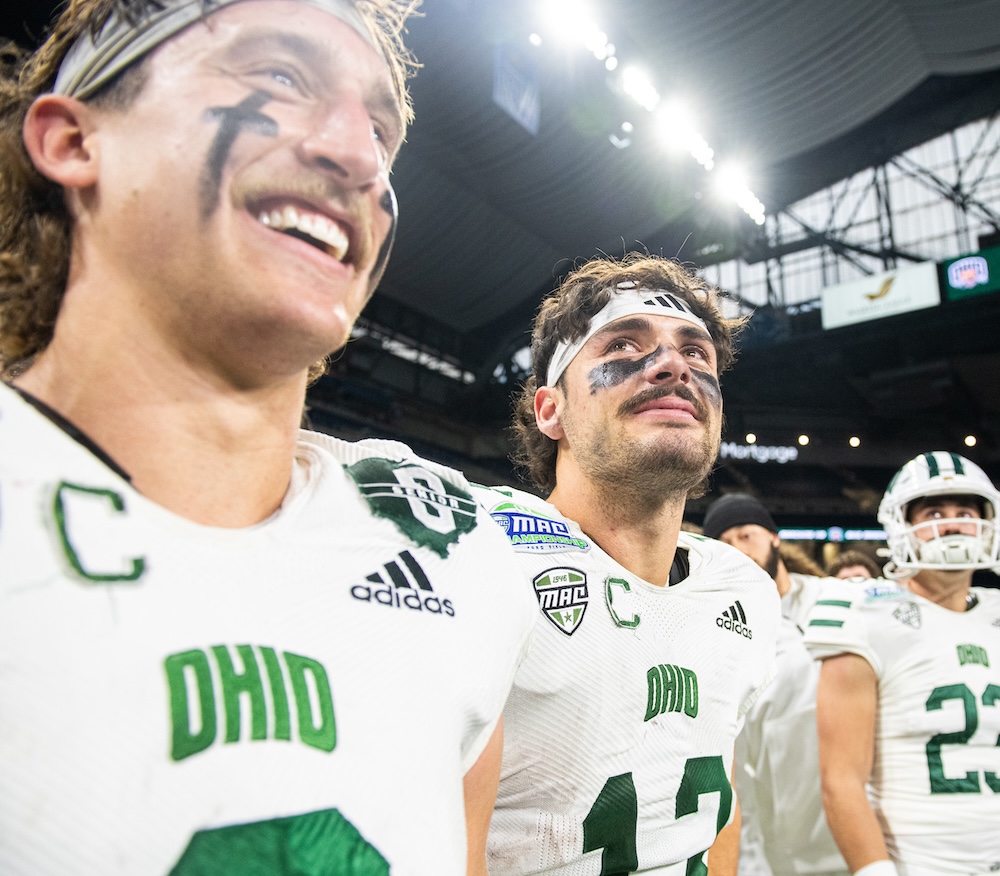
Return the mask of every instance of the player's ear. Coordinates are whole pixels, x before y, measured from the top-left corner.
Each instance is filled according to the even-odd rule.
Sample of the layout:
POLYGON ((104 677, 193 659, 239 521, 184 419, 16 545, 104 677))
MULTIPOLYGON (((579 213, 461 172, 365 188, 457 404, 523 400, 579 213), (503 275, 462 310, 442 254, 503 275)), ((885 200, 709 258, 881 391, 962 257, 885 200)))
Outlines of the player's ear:
POLYGON ((560 420, 560 406, 561 394, 558 389, 547 386, 542 386, 537 389, 534 396, 534 410, 537 427, 541 433, 554 440, 559 440, 564 434, 560 420))
POLYGON ((37 97, 27 112, 23 127, 23 137, 28 154, 38 171, 52 181, 66 188, 82 188, 95 184, 97 177, 98 166, 97 139, 95 135, 94 114, 90 107, 76 99, 60 95, 46 94, 37 97))

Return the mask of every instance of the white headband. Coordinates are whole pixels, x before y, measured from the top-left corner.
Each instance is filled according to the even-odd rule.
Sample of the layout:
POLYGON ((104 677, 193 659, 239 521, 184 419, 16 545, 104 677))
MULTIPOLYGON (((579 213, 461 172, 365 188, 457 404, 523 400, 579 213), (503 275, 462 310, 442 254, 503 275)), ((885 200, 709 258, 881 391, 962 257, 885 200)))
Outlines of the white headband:
MULTIPOLYGON (((115 15, 111 16, 95 40, 88 31, 75 42, 62 61, 52 92, 82 99, 89 96, 147 53, 185 28, 222 7, 246 0, 167 0, 163 9, 155 9, 135 25, 115 15)), ((381 56, 385 57, 350 0, 297 0, 331 13, 354 29, 381 56)))
POLYGON ((585 334, 573 343, 559 342, 550 361, 545 385, 554 386, 568 366, 590 338, 610 323, 626 316, 641 314, 673 317, 695 324, 708 331, 706 324, 696 315, 682 298, 668 292, 646 288, 636 288, 634 282, 629 281, 618 284, 604 308, 594 315, 585 334))

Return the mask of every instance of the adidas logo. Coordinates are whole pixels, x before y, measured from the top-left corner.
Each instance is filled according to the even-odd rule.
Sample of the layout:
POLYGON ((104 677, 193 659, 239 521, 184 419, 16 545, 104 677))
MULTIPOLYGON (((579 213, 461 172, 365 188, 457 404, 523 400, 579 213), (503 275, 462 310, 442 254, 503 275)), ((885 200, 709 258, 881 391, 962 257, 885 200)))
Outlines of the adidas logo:
POLYGON ((351 594, 354 599, 385 606, 454 617, 455 611, 451 600, 438 598, 434 593, 431 583, 423 569, 409 551, 403 551, 393 560, 387 563, 378 571, 366 576, 367 584, 357 584, 351 587, 351 594))
POLYGON ((669 293, 661 293, 643 301, 643 304, 648 306, 659 305, 668 308, 681 311, 689 314, 693 313, 691 309, 685 301, 669 293))
POLYGON ((728 609, 723 611, 716 621, 718 627, 733 631, 749 639, 752 639, 752 631, 747 625, 747 619, 742 606, 738 600, 728 609))

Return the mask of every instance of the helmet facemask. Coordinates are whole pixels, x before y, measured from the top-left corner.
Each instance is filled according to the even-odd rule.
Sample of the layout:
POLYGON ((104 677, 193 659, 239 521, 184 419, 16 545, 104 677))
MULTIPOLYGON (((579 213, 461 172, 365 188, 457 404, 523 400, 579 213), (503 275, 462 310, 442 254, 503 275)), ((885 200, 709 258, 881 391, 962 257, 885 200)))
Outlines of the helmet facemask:
POLYGON ((907 534, 913 558, 920 568, 951 569, 989 568, 996 563, 993 545, 996 529, 992 520, 972 518, 952 518, 930 521, 919 524, 909 524, 907 534), (956 532, 952 530, 960 527, 964 531, 956 532))

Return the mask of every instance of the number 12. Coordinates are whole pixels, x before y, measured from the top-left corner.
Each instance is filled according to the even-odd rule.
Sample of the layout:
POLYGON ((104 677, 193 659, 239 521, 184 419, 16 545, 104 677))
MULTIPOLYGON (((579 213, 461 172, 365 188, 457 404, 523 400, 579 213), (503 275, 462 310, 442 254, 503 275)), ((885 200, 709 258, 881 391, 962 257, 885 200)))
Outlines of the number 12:
MULTIPOLYGON (((583 822, 584 839, 583 853, 603 849, 601 876, 625 876, 638 870, 637 840, 638 802, 633 779, 631 771, 608 779, 583 822)), ((717 755, 687 759, 676 797, 675 819, 697 812, 701 795, 716 792, 720 794, 716 830, 716 835, 728 821, 732 804, 733 791, 721 757, 717 755)), ((707 868, 702 859, 703 852, 688 859, 686 876, 707 876, 707 868)))

